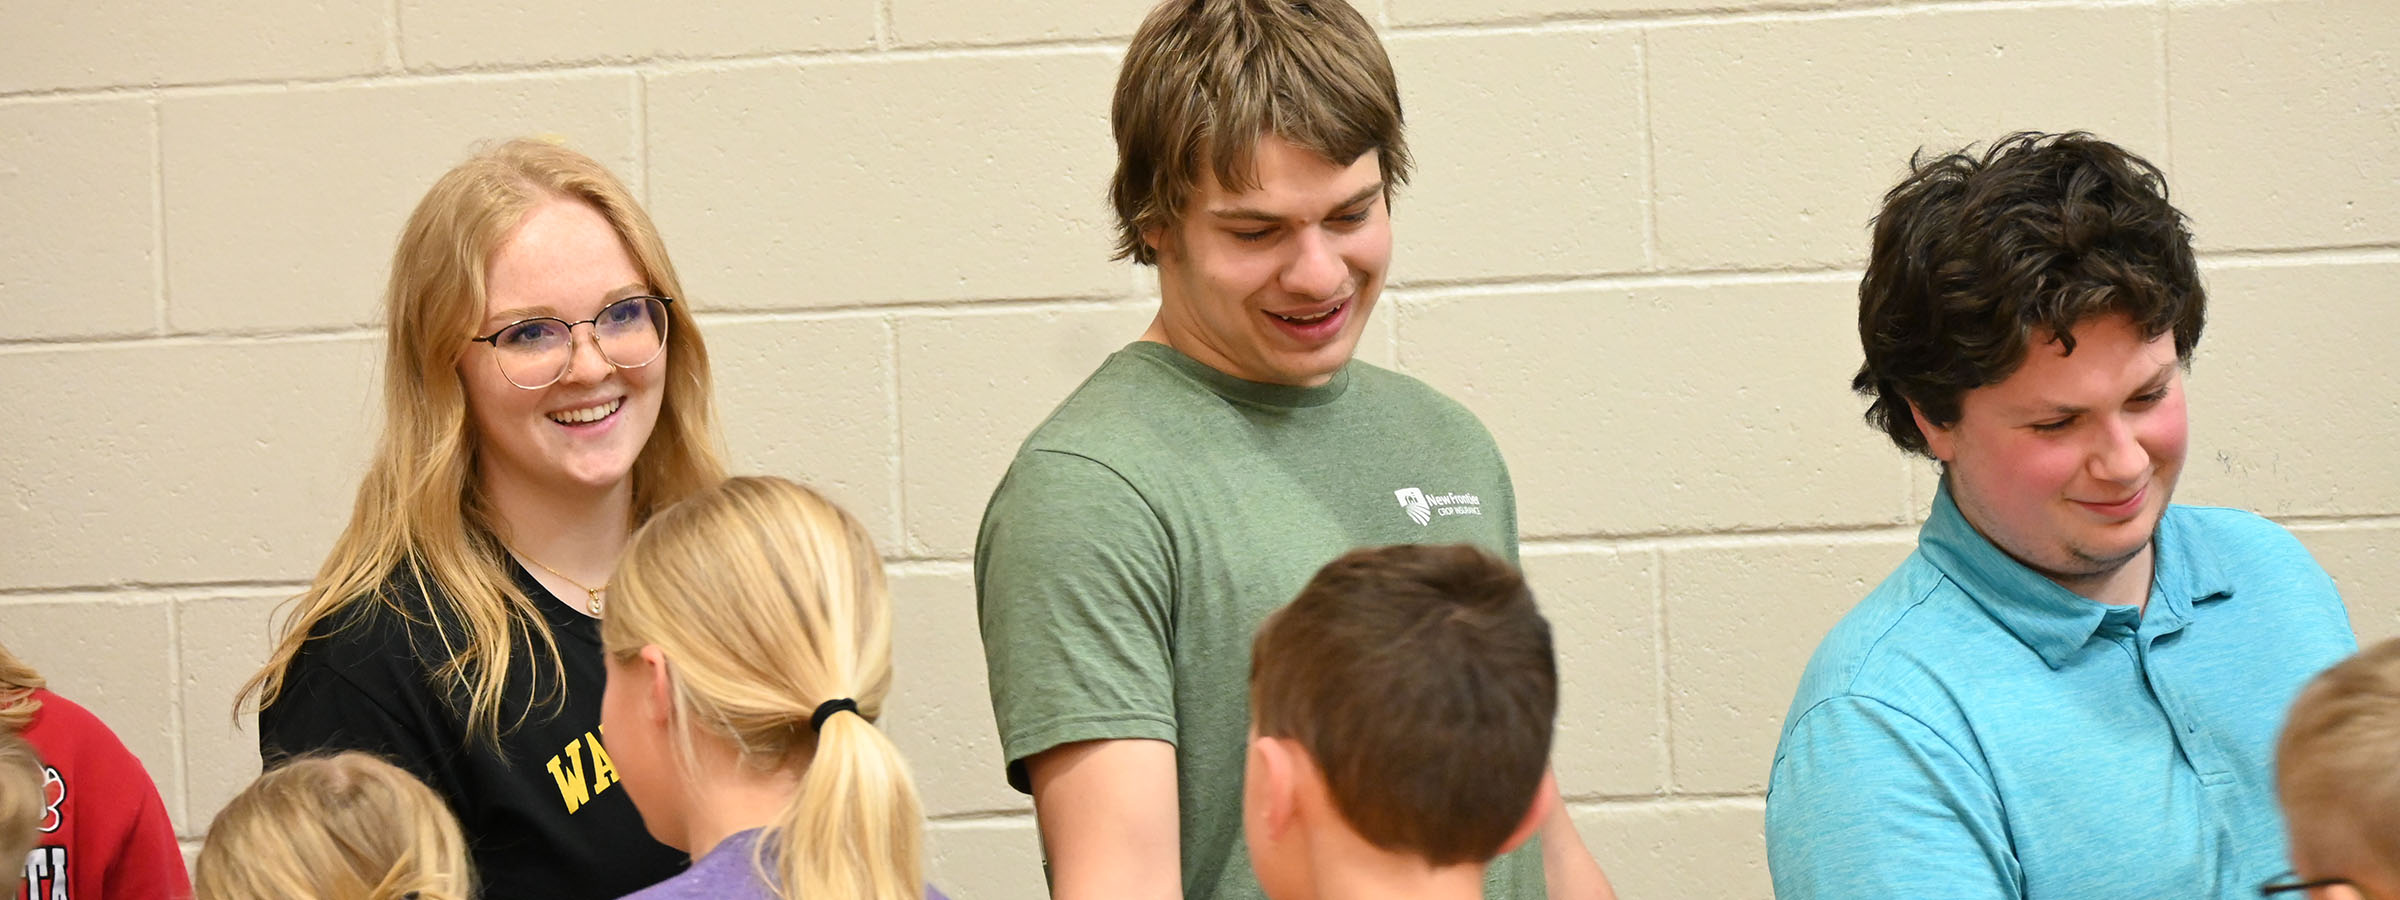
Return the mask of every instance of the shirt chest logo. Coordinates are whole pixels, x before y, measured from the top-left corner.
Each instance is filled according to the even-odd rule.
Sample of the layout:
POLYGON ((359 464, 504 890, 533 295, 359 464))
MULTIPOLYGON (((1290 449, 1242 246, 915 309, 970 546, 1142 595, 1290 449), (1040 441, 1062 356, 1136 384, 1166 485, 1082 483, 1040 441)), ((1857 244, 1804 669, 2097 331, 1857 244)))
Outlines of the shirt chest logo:
POLYGON ((1480 496, 1470 493, 1446 493, 1429 495, 1420 488, 1412 486, 1393 491, 1395 498, 1408 517, 1420 526, 1427 526, 1436 516, 1482 515, 1480 496))

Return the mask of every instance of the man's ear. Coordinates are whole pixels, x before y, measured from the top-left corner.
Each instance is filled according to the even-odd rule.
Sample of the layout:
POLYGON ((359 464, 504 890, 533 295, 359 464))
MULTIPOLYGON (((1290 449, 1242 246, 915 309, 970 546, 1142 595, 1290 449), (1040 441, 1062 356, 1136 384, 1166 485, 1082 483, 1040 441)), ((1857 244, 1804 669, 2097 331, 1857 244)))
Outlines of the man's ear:
POLYGON ((1933 424, 1918 405, 1913 401, 1908 401, 1909 411, 1917 427, 1926 440, 1929 453, 1936 459, 1945 464, 1952 462, 1954 447, 1954 435, 1951 429, 1933 424))
POLYGON ((637 653, 643 672, 644 695, 647 701, 645 715, 651 724, 664 728, 672 721, 672 698, 671 676, 663 649, 653 643, 642 647, 637 653))
POLYGON ((1157 224, 1142 227, 1139 232, 1140 239, 1158 258, 1172 254, 1174 241, 1166 226, 1157 224))
POLYGON ((1553 814, 1565 815, 1563 799, 1557 786, 1554 771, 1546 769, 1523 818, 1499 849, 1498 855, 1503 855, 1516 849, 1530 839, 1553 814))
POLYGON ((1249 745, 1250 760, 1247 802, 1255 806, 1254 812, 1268 837, 1280 839, 1298 819, 1299 760, 1296 755, 1300 750, 1287 739, 1272 737, 1253 737, 1249 745))

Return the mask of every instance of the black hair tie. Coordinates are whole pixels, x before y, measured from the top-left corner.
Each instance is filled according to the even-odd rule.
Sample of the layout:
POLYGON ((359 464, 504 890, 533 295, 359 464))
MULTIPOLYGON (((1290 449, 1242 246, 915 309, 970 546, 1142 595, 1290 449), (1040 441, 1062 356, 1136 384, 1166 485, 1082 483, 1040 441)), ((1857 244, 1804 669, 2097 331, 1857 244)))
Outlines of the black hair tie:
POLYGON ((834 714, 845 711, 857 713, 858 707, 854 699, 847 698, 839 698, 826 701, 817 706, 810 721, 812 731, 821 731, 824 722, 834 714))

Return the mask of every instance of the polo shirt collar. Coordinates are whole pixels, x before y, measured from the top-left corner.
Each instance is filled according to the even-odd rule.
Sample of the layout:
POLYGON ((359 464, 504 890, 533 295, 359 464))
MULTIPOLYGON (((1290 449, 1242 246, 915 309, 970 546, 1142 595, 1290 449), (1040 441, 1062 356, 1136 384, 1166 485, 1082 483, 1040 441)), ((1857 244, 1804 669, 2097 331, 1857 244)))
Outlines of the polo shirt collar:
MULTIPOLYGON (((2065 589, 2001 551, 1965 520, 1952 498, 1946 477, 1920 534, 1920 551, 1991 616, 2056 670, 2067 662, 2105 625, 2113 621, 2132 630, 2141 618, 2132 608, 2101 604, 2065 589)), ((2197 552, 2171 506, 2153 538, 2154 549, 2151 618, 2172 617, 2152 624, 2179 627, 2196 603, 2230 596, 2232 588, 2216 560, 2197 552)))

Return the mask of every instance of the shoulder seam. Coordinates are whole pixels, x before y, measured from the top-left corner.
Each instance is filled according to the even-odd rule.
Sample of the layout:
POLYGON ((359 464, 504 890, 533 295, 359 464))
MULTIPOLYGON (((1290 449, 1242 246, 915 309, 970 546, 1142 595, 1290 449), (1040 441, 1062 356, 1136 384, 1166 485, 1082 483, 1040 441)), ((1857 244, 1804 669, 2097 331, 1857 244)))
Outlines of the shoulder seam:
MULTIPOLYGON (((1060 449, 1028 447, 1025 451, 1030 454, 1044 454, 1086 461, 1108 473, 1140 501, 1145 512, 1166 542, 1171 564, 1176 551, 1173 532, 1151 498, 1119 469, 1105 461, 1083 453, 1060 449)), ((1170 564, 1167 568, 1170 581, 1168 586, 1170 603, 1180 595, 1180 567, 1170 564)))
POLYGON ((1934 570, 1937 576, 1930 585, 1920 592, 1897 614, 1893 616, 1882 632, 1875 635, 1860 654, 1859 663, 1844 681, 1841 693, 1835 696, 1852 695, 1856 694, 1856 685, 1868 663, 1876 654, 1891 632, 1926 603, 1932 594, 1953 583, 1949 574, 1940 572, 1938 567, 1934 570))
MULTIPOLYGON (((1846 692, 1824 698, 1791 720, 1795 725, 1826 705, 1837 700, 1850 700, 1877 706, 1895 713, 1933 736, 1954 756, 1962 762, 1971 762, 1971 758, 1952 742, 1949 737, 1911 712, 1883 699, 1864 694, 1846 692)), ((1784 754, 1778 753, 1776 762, 1779 766, 1784 754)), ((1979 771, 1983 768, 1977 765, 1979 771)))

